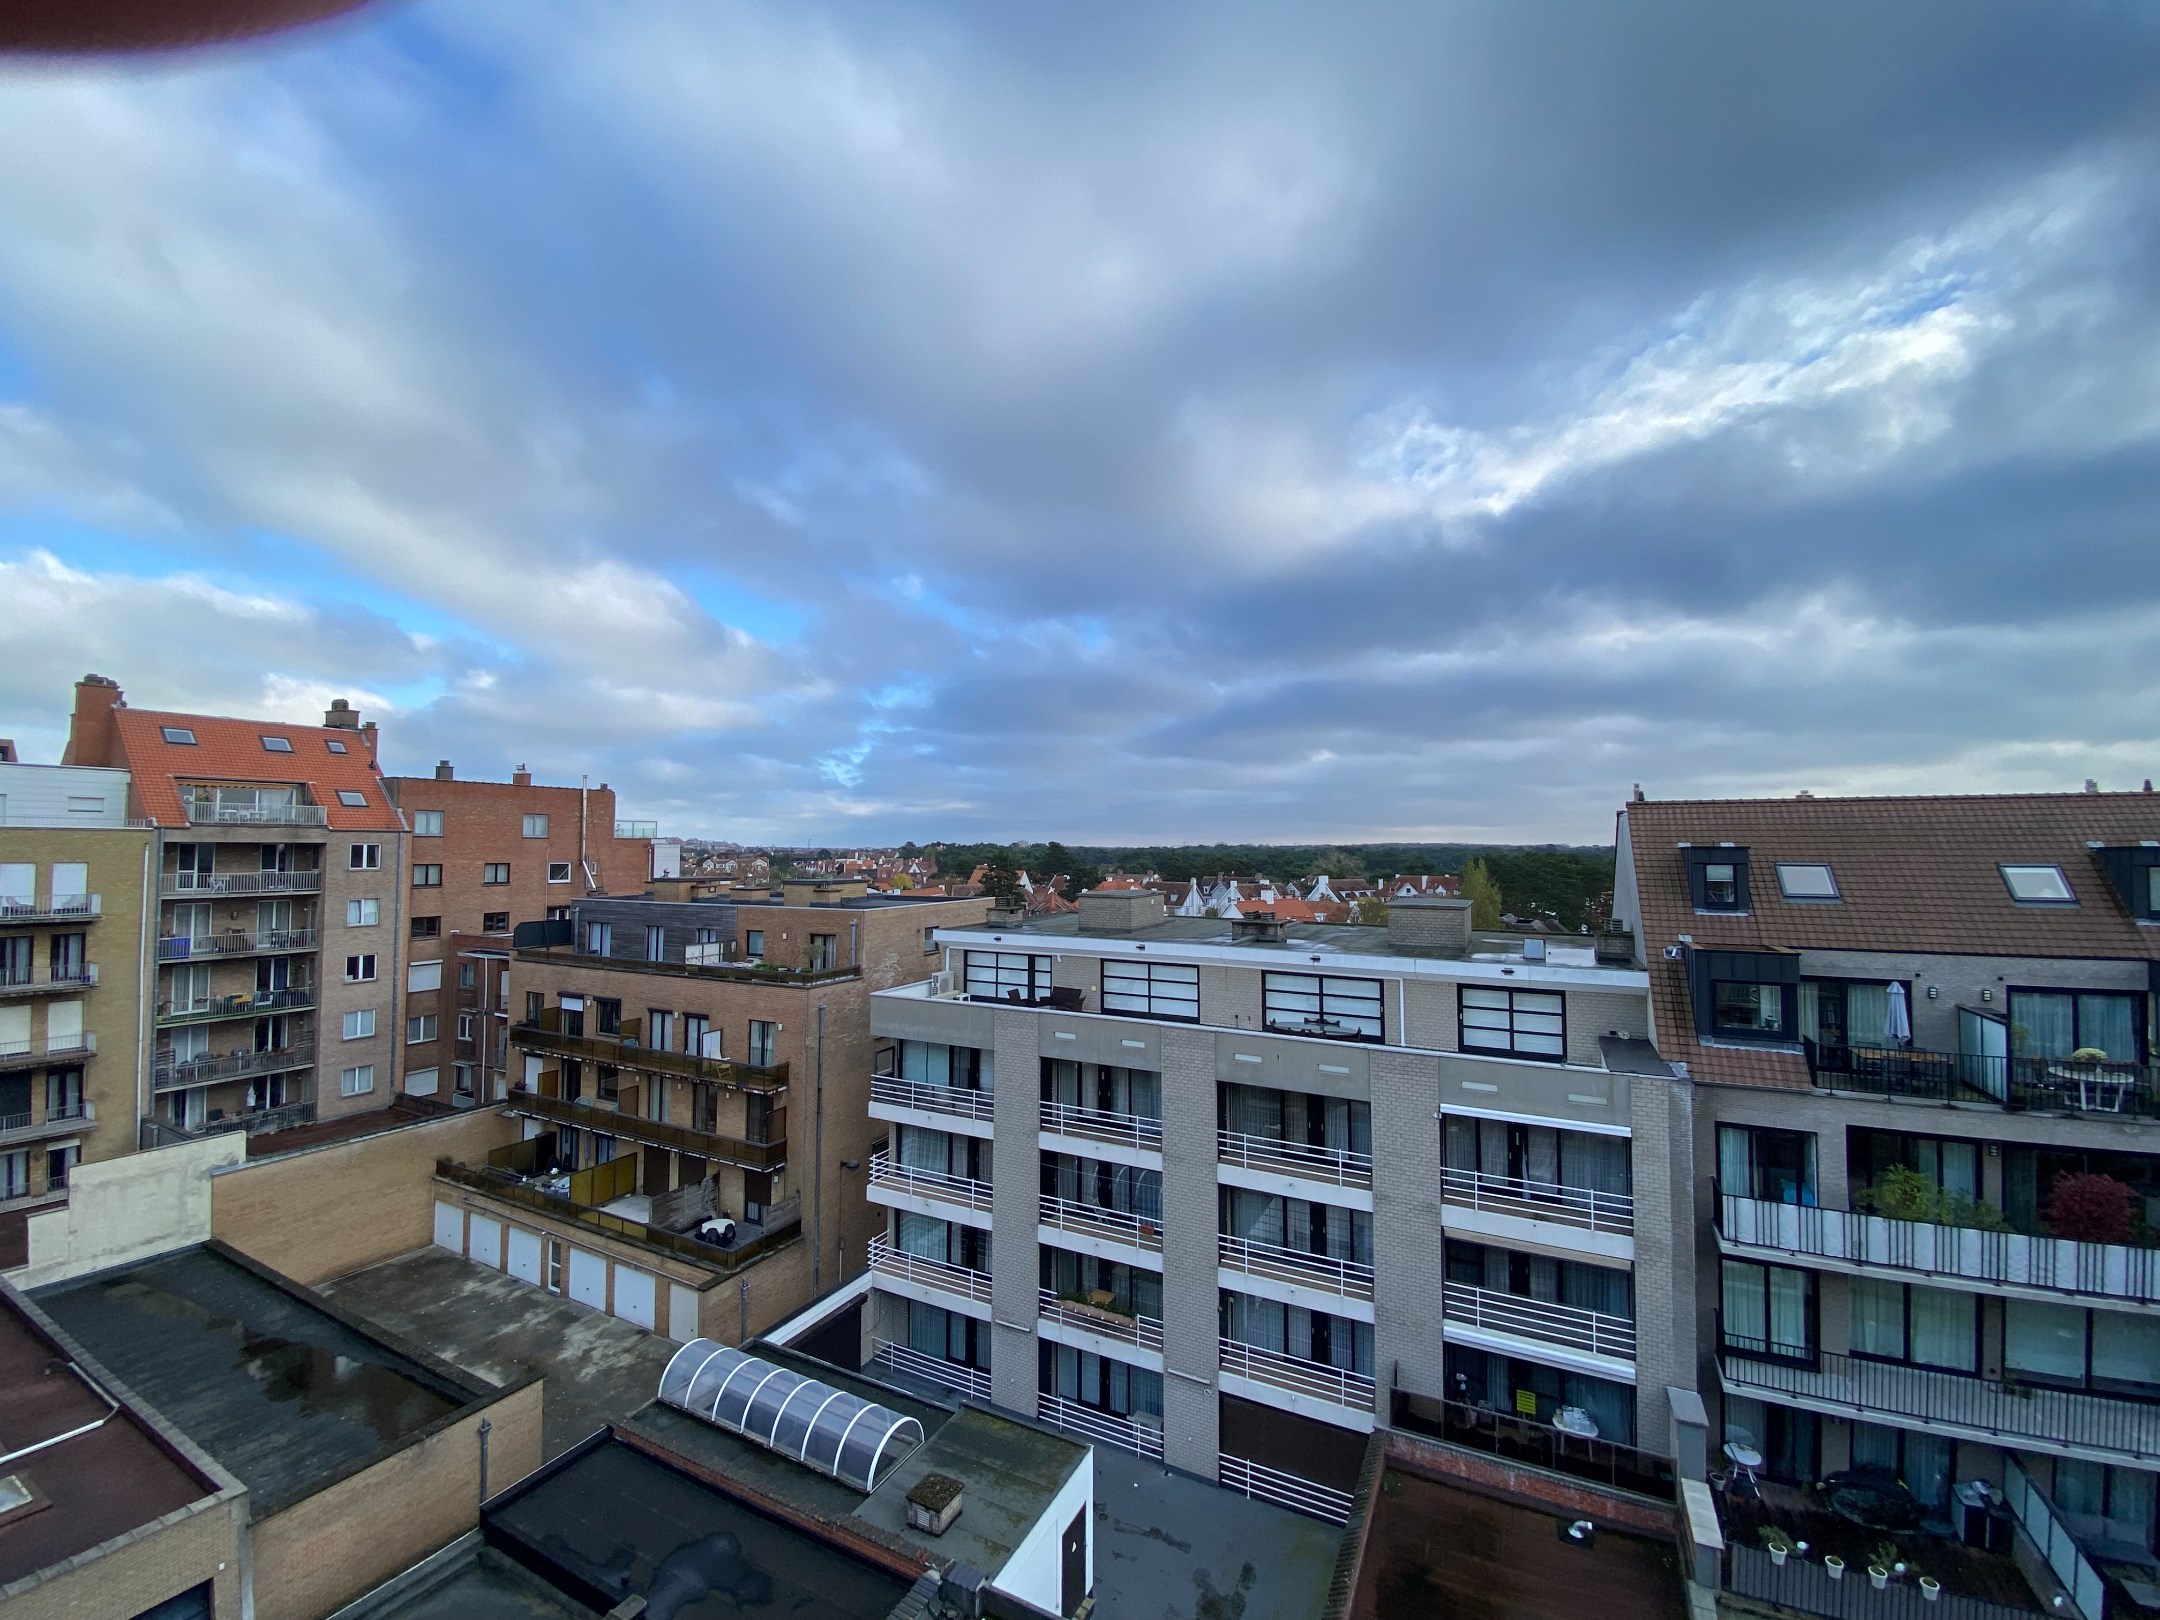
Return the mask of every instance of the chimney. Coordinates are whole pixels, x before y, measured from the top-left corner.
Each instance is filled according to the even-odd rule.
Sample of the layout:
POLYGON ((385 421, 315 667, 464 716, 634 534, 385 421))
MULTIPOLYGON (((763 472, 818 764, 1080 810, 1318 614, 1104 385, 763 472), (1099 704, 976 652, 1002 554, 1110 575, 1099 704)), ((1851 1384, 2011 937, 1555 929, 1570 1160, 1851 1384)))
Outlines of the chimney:
POLYGON ((1163 896, 1158 890, 1092 890, 1078 896, 1080 930, 1083 934, 1132 933, 1163 922, 1167 914, 1163 896))
POLYGON ((523 788, 529 788, 532 784, 532 777, 528 768, 522 764, 513 772, 511 780, 514 787, 523 788))
POLYGON ((1390 900, 1386 906, 1389 944, 1393 948, 1459 957, 1466 953, 1471 941, 1470 900, 1432 896, 1390 900))
POLYGON ((329 728, 358 730, 361 724, 359 714, 345 698, 333 699, 325 714, 324 727, 329 728))
POLYGON ((378 751, 378 735, 377 726, 374 721, 367 721, 359 728, 371 762, 376 760, 378 751))
POLYGON ((119 683, 108 677, 92 673, 77 681, 69 737, 61 762, 66 765, 113 766, 121 764, 113 711, 125 703, 119 683))
POLYGON ((434 779, 438 781, 447 781, 454 780, 454 770, 451 760, 439 760, 434 772, 434 779))
POLYGON ((1281 943, 1287 938, 1287 925, 1274 913, 1267 910, 1241 914, 1232 920, 1232 937, 1234 941, 1257 943, 1281 943))

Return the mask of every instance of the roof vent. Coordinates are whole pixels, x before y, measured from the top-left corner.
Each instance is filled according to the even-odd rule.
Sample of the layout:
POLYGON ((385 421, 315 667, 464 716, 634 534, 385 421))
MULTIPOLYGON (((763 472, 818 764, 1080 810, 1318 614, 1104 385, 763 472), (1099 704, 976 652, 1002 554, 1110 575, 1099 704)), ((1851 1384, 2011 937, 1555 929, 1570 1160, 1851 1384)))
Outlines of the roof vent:
POLYGON ((1287 938, 1287 924, 1271 911, 1257 911, 1242 914, 1232 919, 1232 940, 1249 943, 1279 943, 1287 938))
POLYGON ((454 770, 451 760, 439 760, 434 772, 434 779, 441 781, 449 781, 454 779, 454 770))

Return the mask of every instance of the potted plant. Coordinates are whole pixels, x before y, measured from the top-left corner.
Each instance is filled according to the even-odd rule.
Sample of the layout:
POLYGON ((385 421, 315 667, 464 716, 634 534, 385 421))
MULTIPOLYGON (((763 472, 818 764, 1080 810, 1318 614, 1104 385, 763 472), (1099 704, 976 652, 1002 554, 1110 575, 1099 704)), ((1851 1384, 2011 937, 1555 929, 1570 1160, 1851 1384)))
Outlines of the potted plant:
POLYGON ((1827 1576, 1833 1580, 1842 1580, 1847 1565, 1841 1557, 1835 1554, 1825 1555, 1824 1566, 1827 1576))
POLYGON ((1774 1565, 1783 1566, 1794 1549, 1793 1543, 1783 1530, 1774 1525, 1766 1525, 1761 1528, 1760 1537, 1774 1565))
POLYGON ((1940 1600, 1942 1589, 1940 1581, 1931 1575, 1921 1574, 1918 1578, 1918 1584, 1924 1600, 1930 1602, 1936 1602, 1940 1600))
POLYGON ((1885 1538, 1874 1545, 1869 1554, 1868 1573, 1871 1585, 1878 1590, 1885 1589, 1893 1571, 1902 1569, 1894 1542, 1885 1538))

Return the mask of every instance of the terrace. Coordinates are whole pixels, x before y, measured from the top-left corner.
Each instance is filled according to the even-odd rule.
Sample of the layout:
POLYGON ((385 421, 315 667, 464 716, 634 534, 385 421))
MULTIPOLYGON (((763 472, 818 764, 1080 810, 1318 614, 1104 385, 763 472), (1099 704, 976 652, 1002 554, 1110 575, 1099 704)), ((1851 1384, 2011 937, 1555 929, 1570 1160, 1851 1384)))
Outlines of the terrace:
POLYGON ((554 1091, 560 1080, 550 1070, 542 1074, 537 1085, 523 1081, 510 1091, 503 1105, 509 1111, 556 1124, 604 1132, 615 1137, 757 1171, 780 1170, 787 1163, 786 1110, 774 1110, 766 1134, 753 1137, 736 1137, 648 1119, 615 1105, 590 1098, 563 1100, 554 1091))
POLYGON ((1817 1088, 1861 1093, 1902 1101, 1996 1106, 2009 1110, 2150 1119, 2160 1118, 2160 1065, 2114 1060, 2074 1061, 2069 1057, 2009 1056, 1900 1047, 1826 1043, 1802 1040, 1812 1079, 1817 1088))
POLYGON ((787 1064, 760 1066, 641 1045, 639 1019, 625 1019, 621 1033, 613 1035, 589 1035, 562 1030, 560 1008, 546 1008, 540 1021, 522 1020, 511 1024, 511 1044, 522 1050, 722 1085, 745 1091, 776 1093, 786 1090, 789 1078, 787 1064))

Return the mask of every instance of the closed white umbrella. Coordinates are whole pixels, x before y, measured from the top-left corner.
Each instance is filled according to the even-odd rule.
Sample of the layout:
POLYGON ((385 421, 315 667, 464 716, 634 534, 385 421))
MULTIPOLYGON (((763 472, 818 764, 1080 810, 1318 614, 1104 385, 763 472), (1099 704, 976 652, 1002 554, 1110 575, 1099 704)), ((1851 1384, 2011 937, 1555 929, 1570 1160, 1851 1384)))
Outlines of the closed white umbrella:
POLYGON ((1908 1042, 1912 1036, 1907 993, 1902 982, 1891 982, 1887 987, 1887 997, 1884 1032, 1887 1039, 1894 1043, 1908 1042))

